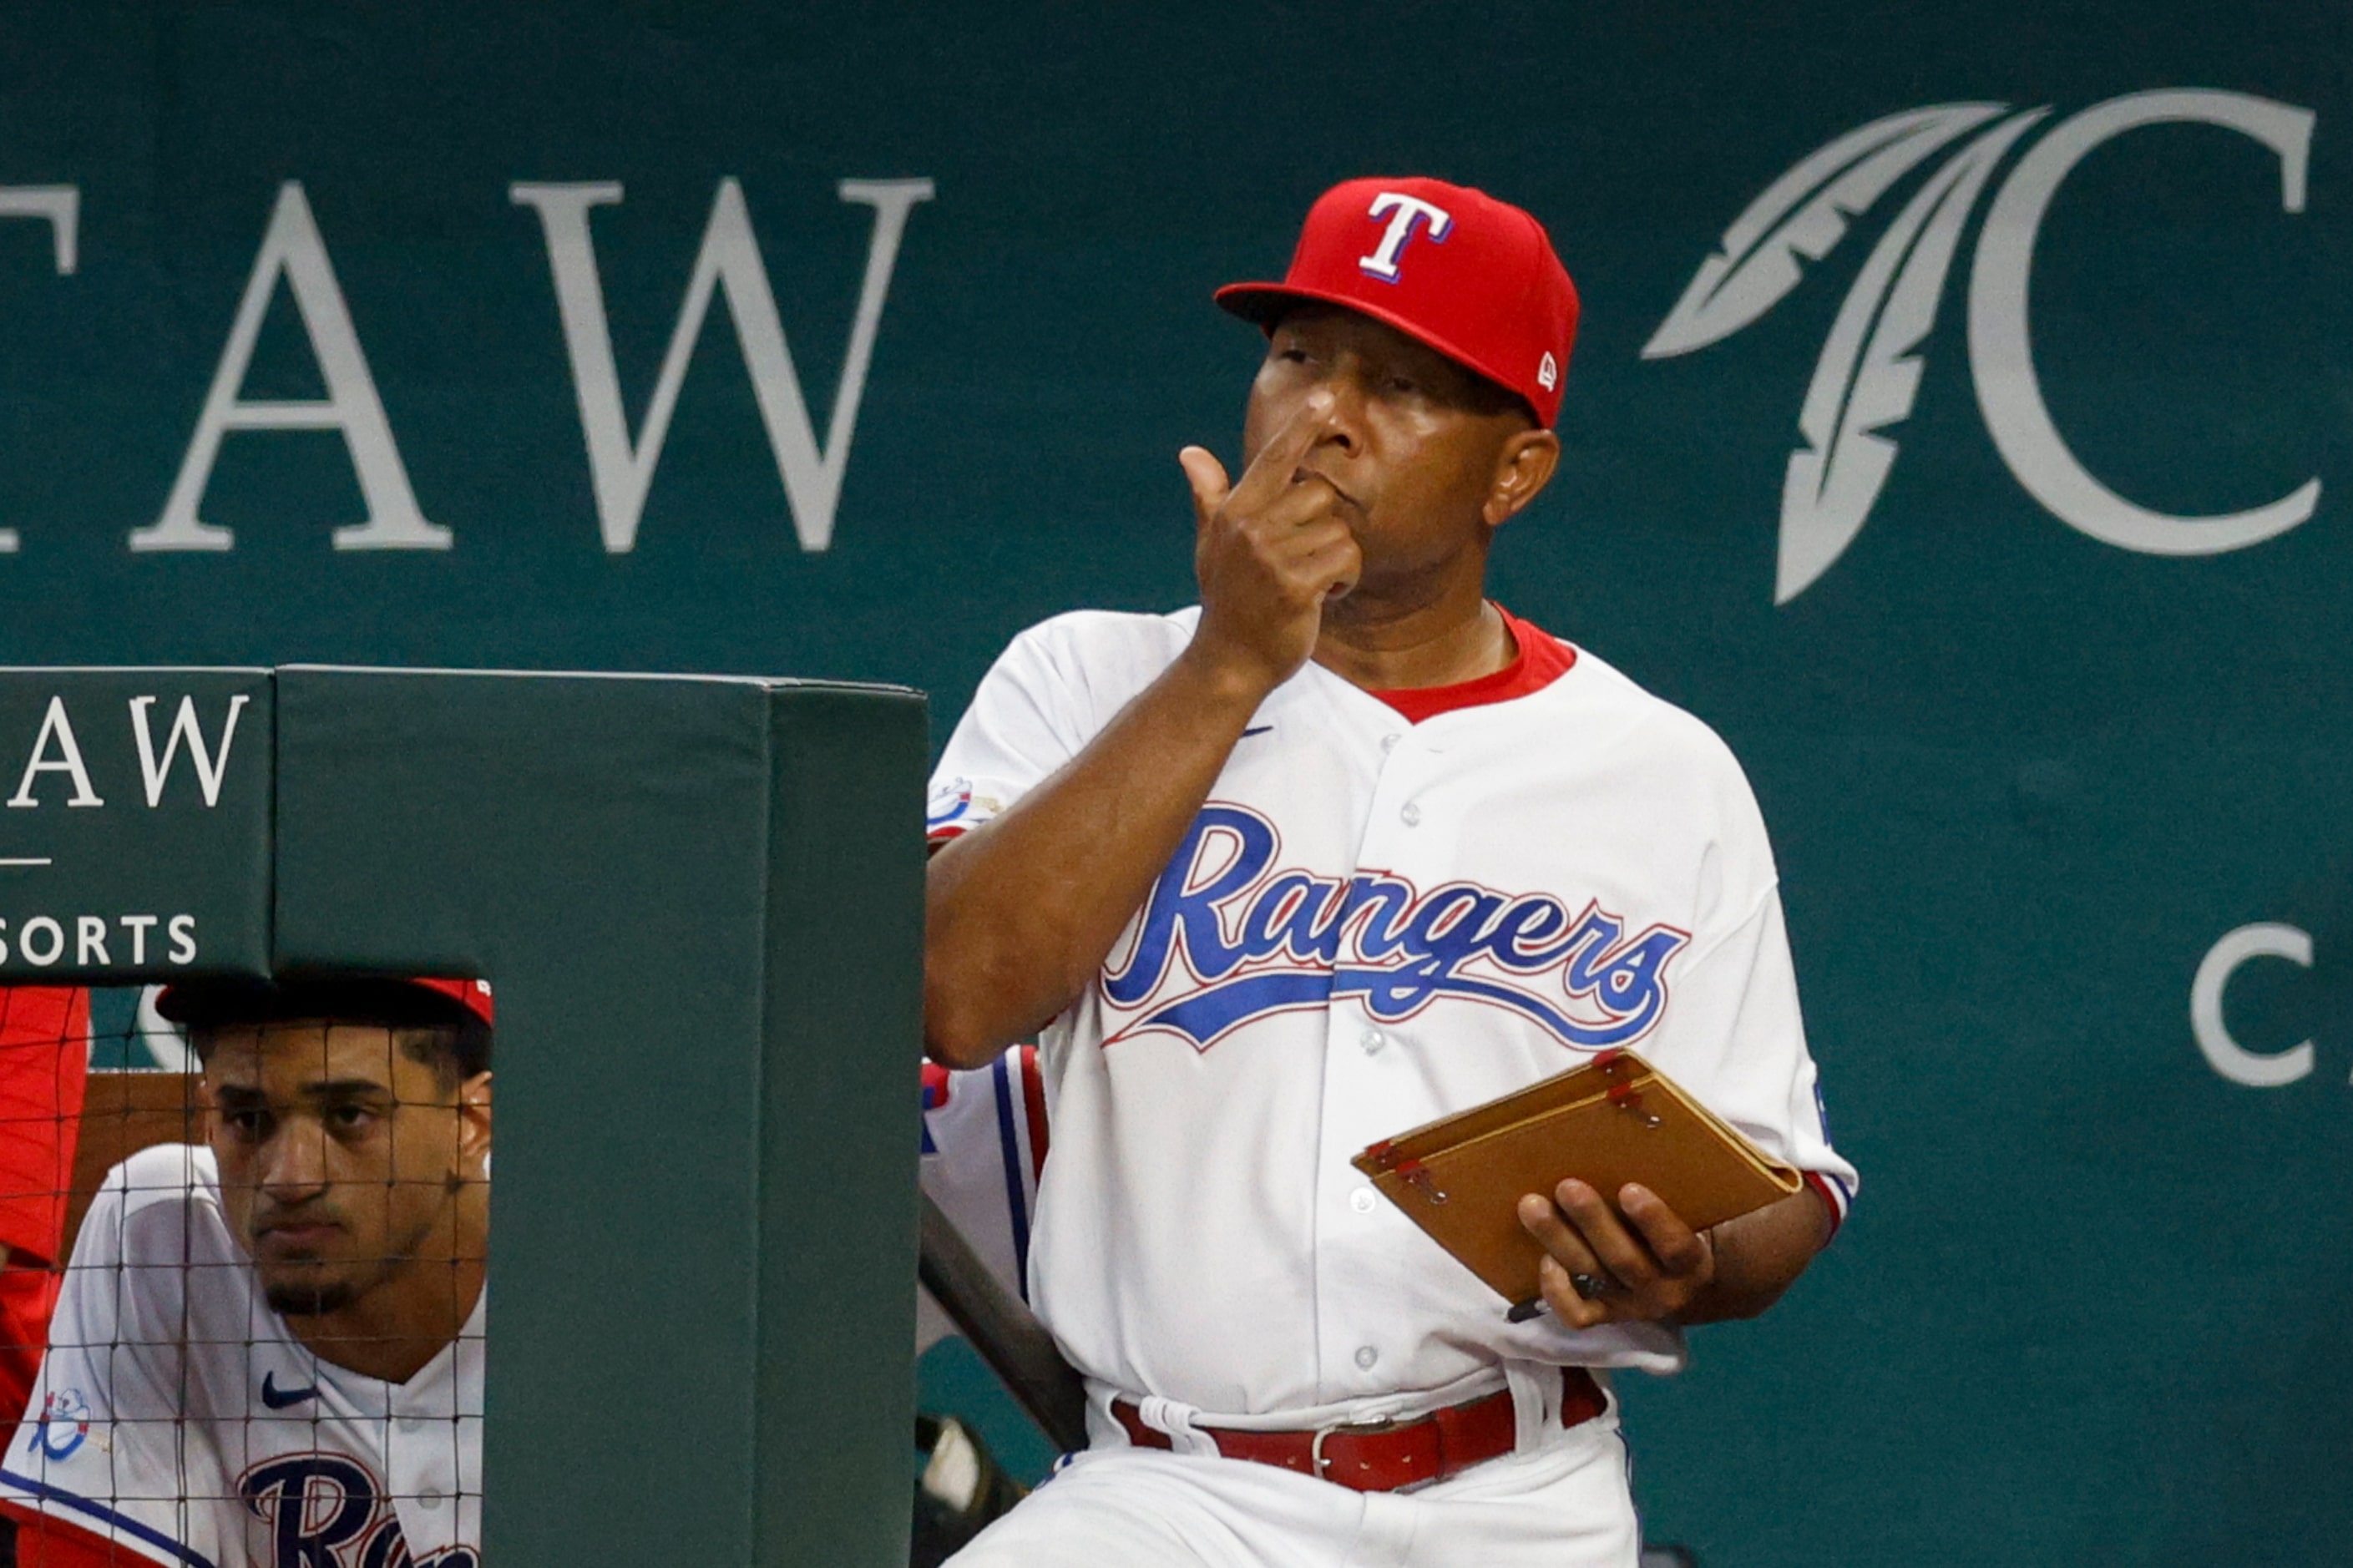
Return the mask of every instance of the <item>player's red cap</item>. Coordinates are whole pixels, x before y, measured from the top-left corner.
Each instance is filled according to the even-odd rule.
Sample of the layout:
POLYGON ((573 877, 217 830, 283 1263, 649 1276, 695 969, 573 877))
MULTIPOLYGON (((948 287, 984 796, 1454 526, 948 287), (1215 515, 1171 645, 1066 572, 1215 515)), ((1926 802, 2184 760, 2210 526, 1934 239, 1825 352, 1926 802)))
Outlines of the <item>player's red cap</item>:
POLYGON ((1327 191, 1312 207, 1282 282, 1237 283, 1217 290, 1216 302, 1233 313, 1266 326, 1292 302, 1314 300, 1344 306, 1392 326, 1525 399, 1544 428, 1555 426, 1579 310, 1578 297, 1543 226, 1529 213, 1479 191, 1430 178, 1352 179, 1327 191))
POLYGON ((439 993, 455 1000, 487 1025, 494 1025, 494 1000, 491 983, 481 980, 422 977, 412 977, 408 982, 411 985, 439 993))
POLYGON ((336 1012, 354 1004, 367 1007, 371 989, 381 996, 425 991, 453 1002, 486 1025, 495 1025, 492 988, 488 981, 434 977, 395 978, 281 983, 249 980, 192 982, 166 986, 156 998, 156 1011, 165 1018, 183 1024, 251 1021, 274 1017, 312 1016, 336 1012))

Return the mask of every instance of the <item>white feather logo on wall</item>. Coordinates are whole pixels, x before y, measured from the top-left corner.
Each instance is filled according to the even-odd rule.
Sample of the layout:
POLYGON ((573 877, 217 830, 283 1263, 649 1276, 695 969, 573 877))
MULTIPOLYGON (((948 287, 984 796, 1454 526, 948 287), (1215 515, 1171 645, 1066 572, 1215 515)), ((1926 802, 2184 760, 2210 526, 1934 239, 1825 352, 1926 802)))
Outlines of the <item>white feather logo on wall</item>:
MULTIPOLYGON (((1641 352, 1651 361, 1686 354, 1724 340, 1761 318, 1800 283, 1807 263, 1827 258, 1857 218, 1936 153, 1979 131, 1927 176, 1878 240, 1852 285, 1825 342, 1799 416, 1799 445, 1785 468, 1774 602, 1785 605, 1819 579, 1852 543, 1874 507, 1900 448, 1884 432, 1911 416, 1923 368, 1918 351, 1931 334, 1968 219, 2006 156, 2050 111, 1989 102, 1950 102, 1889 115, 1834 139, 1775 179, 1733 222, 1641 352)), ((2055 516, 2088 535, 2134 552, 2186 556, 2239 549, 2284 531, 2311 516, 2320 492, 2317 479, 2264 506, 2232 514, 2180 517, 2152 511, 2115 493, 2084 469, 2052 423, 2032 363, 2025 310, 2026 281, 2043 212, 2059 184, 2090 149, 2143 124, 2189 122, 2221 126, 2263 142, 2281 157, 2283 209, 2302 211, 2312 111, 2235 93, 2183 89, 2128 95, 2093 106, 2055 127, 2010 173, 1978 237, 1970 306, 1971 368, 1990 432, 2013 476, 2055 516)))
POLYGON ((1719 254, 1708 258, 1641 353, 1646 360, 1688 353, 1729 336, 1763 316, 1800 281, 1801 260, 1824 258, 1846 232, 1849 217, 1865 212, 1892 185, 1942 146, 2003 111, 2005 104, 1957 103, 1915 110, 1876 121, 1833 141, 1798 163, 1766 189, 1725 231, 1719 254))
POLYGON ((1786 471, 1775 602, 1786 603, 1826 571, 1862 528, 1893 465, 1898 447, 1874 432, 1905 420, 1912 410, 1923 368, 1915 351, 1930 332, 1967 217, 2002 155, 2046 110, 2035 110, 2014 115, 1986 132, 1939 168, 1899 215, 1873 249, 1848 295, 1827 340, 1799 418, 1808 445, 1792 453, 1786 471))

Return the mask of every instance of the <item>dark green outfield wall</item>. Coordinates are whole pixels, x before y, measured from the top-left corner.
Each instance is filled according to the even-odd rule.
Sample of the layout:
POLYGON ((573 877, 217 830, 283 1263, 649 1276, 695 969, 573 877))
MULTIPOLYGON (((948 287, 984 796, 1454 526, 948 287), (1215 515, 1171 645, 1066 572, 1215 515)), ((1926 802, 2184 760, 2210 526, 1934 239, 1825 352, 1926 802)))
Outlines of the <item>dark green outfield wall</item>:
POLYGON ((1215 283, 1279 268, 1305 203, 1340 176, 1430 171, 1518 199, 1550 225, 1588 306, 1568 384, 1567 472, 1498 550, 1497 595, 1718 725, 1749 766, 1778 842, 1799 969, 1835 1127, 1867 1178, 1849 1234, 1767 1322, 1704 1331, 1690 1376, 1630 1391, 1651 1525, 1718 1564, 2332 1562, 2353 1538, 2353 8, 2010 1, 1969 5, 391 6, 16 5, 0 16, 0 662, 361 662, 765 672, 898 680, 931 689, 940 733, 1011 632, 1070 605, 1172 606, 1190 592, 1180 444, 1232 449, 1253 341, 1206 303, 1215 283), (689 355, 638 510, 630 468, 713 207, 722 297, 689 355), (870 351, 836 506, 822 460, 871 255, 870 351), (282 283, 249 313, 250 371, 206 405, 269 232, 314 309, 282 283), (234 408, 336 395, 341 429, 269 430, 323 414, 234 408), (741 349, 765 274, 779 330, 741 349), (1736 219, 1801 166, 1786 202, 1736 219))

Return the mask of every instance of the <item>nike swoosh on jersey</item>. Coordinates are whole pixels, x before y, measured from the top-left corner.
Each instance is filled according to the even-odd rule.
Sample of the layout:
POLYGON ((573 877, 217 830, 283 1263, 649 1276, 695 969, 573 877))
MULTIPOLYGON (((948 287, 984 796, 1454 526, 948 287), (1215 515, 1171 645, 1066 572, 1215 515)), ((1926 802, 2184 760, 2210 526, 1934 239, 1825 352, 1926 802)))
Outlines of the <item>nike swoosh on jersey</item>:
POLYGON ((316 1398, 320 1391, 317 1384, 301 1388, 280 1390, 274 1384, 274 1372, 266 1373, 261 1391, 261 1397, 265 1405, 272 1409, 285 1409, 298 1404, 316 1398))
POLYGON ((1241 738, 1245 738, 1271 731, 1273 726, 1269 724, 1245 729, 1241 738))

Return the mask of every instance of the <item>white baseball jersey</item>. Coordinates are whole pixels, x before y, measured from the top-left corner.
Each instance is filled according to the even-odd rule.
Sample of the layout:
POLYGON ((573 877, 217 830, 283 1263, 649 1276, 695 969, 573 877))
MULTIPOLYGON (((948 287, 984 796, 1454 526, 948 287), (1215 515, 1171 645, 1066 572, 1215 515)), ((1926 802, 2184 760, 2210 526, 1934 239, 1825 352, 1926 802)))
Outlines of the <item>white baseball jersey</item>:
MULTIPOLYGON (((920 1177, 923 1187, 988 1268, 1013 1293, 1026 1295, 1026 1271, 1033 1203, 1049 1145, 1044 1090, 1035 1047, 1015 1047, 984 1068, 955 1072, 927 1062, 923 1068, 923 1135, 920 1177)), ((918 1352, 956 1331, 927 1291, 919 1290, 918 1352)))
MULTIPOLYGON (((1567 668, 1537 689, 1409 721, 1395 707, 1311 662, 1257 711, 1176 854, 1088 990, 1045 1032, 1040 1051, 1054 1132, 1029 1240, 1030 1300, 1097 1393, 1150 1396, 1207 1425, 1298 1426, 1451 1398, 1530 1363, 1673 1370, 1684 1360, 1680 1333, 1654 1324, 1570 1331, 1549 1315, 1514 1326, 1501 1300, 1365 1183, 1349 1158, 1372 1142, 1577 1066, 1608 1047, 1631 1045, 1774 1156, 1810 1173, 1836 1215, 1844 1214, 1855 1176, 1829 1143, 1803 1033, 1769 844, 1745 776, 1714 732, 1587 652, 1545 641, 1545 666, 1567 668)), ((1019 636, 991 669, 946 748, 934 782, 932 831, 945 837, 982 825, 1074 756, 1184 649, 1199 617, 1191 609, 1165 616, 1086 612, 1060 616, 1019 636)), ((1546 634, 1513 621, 1524 652, 1546 634)))
POLYGON ((458 1340, 405 1384, 392 1384, 320 1361, 269 1308, 222 1214, 216 1162, 207 1149, 165 1144, 137 1153, 111 1172, 79 1234, 32 1403, 0 1463, 0 1499, 73 1525, 146 1562, 217 1568, 480 1568, 484 1293, 458 1340))

